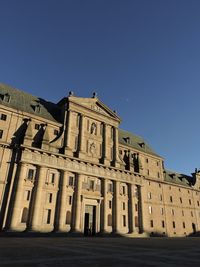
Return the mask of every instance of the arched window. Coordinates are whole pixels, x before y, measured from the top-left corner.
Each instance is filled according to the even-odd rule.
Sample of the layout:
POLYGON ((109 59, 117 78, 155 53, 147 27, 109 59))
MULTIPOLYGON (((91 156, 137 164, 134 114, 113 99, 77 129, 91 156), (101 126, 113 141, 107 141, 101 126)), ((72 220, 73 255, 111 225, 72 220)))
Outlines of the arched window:
POLYGON ((71 212, 69 211, 67 211, 66 216, 66 224, 71 224, 71 212))
POLYGON ((108 226, 112 226, 112 215, 110 213, 108 216, 108 226))
POLYGON ((24 207, 26 208, 23 208, 22 216, 21 221, 22 223, 26 223, 28 219, 28 208, 24 207))

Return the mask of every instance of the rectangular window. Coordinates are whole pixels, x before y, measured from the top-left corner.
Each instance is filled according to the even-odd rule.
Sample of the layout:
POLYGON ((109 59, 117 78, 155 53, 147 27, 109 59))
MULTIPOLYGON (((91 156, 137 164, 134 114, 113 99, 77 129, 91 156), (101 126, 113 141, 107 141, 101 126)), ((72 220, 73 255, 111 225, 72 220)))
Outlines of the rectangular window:
POLYGON ((135 204, 135 211, 138 211, 138 206, 139 205, 135 204))
POLYGON ((158 171, 157 176, 159 179, 160 177, 160 173, 158 171))
POLYGON ((150 220, 150 227, 153 227, 153 220, 150 220))
POLYGON ((183 222, 183 228, 185 228, 185 222, 183 222))
POLYGON ((108 192, 113 192, 113 185, 114 184, 110 183, 108 185, 108 192))
POLYGON ((27 179, 29 180, 33 180, 34 178, 34 169, 30 169, 28 170, 27 179))
POLYGON ((151 199, 152 198, 151 193, 152 192, 148 192, 148 199, 151 199))
POLYGON ((113 208, 112 207, 112 201, 110 199, 109 204, 109 209, 113 208))
POLYGON ((54 184, 55 180, 55 173, 51 173, 50 172, 49 183, 54 184))
POLYGON ((173 221, 172 226, 173 224, 173 228, 175 228, 175 221, 173 221))
POLYGON ((197 206, 199 206, 199 201, 197 201, 197 206))
POLYGON ((170 196, 170 202, 173 202, 172 196, 170 196))
POLYGON ((54 129, 54 135, 58 136, 56 135, 58 135, 58 130, 56 129, 54 129))
POLYGON ((122 186, 122 194, 125 195, 126 193, 126 187, 124 186, 122 186))
POLYGON ((123 215, 123 226, 126 227, 126 217, 127 216, 123 215))
POLYGON ((48 198, 47 196, 48 201, 47 199, 48 203, 52 203, 52 199, 53 195, 52 193, 48 193, 48 198))
POLYGON ((172 215, 176 214, 175 213, 173 209, 171 211, 172 215))
POLYGON ((73 186, 74 184, 74 177, 73 176, 69 176, 69 183, 68 184, 69 186, 73 186))
POLYGON ((182 203, 182 198, 180 196, 180 203, 182 203))
POLYGON ((3 130, 0 129, 0 139, 2 139, 3 135, 3 130))
POLYGON ((193 212, 191 210, 191 217, 193 217, 193 212))
POLYGON ((162 226, 164 229, 165 225, 165 224, 163 220, 162 221, 162 226))
POLYGON ((191 205, 191 199, 189 199, 189 205, 191 205))
POLYGON ((184 211, 182 209, 182 216, 184 216, 184 211))
POLYGON ((161 209, 161 215, 165 214, 164 213, 164 209, 162 207, 161 209))
POLYGON ((91 180, 89 182, 89 188, 90 190, 94 190, 94 182, 95 181, 91 180))
POLYGON ((162 201, 163 200, 162 195, 161 193, 160 195, 160 201, 162 201))
POLYGON ((69 196, 69 205, 73 204, 72 203, 72 196, 69 196))
POLYGON ((47 209, 47 218, 46 223, 49 224, 50 224, 51 218, 51 209, 47 209))
POLYGON ((149 206, 149 214, 152 214, 152 208, 153 207, 149 206))
POLYGON ((1 118, 0 119, 4 121, 6 121, 7 117, 7 115, 5 114, 1 114, 1 118))
POLYGON ((40 126, 39 124, 35 124, 35 129, 38 130, 39 130, 40 126))
POLYGON ((30 199, 30 192, 31 194, 30 190, 25 190, 24 195, 24 200, 29 201, 30 199))
POLYGON ((122 205, 123 210, 125 210, 125 202, 123 202, 122 205))

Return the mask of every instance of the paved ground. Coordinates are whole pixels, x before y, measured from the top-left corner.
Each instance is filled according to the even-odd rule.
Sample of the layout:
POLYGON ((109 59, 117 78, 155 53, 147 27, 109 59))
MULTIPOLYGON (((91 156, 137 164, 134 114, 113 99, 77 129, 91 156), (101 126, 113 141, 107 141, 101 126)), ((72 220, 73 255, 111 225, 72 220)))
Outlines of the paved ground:
POLYGON ((150 238, 129 238, 86 238, 64 237, 0 237, 0 266, 12 266, 17 267, 22 266, 31 267, 40 266, 38 267, 49 266, 110 266, 175 266, 200 266, 200 237, 188 238, 150 238))

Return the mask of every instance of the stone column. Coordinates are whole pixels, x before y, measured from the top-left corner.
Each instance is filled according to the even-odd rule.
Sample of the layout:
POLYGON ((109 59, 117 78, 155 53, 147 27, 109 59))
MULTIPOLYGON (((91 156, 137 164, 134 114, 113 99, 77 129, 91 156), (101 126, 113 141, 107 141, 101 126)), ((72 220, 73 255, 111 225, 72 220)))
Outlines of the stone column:
POLYGON ((73 219, 74 221, 72 230, 75 232, 81 232, 81 225, 80 227, 81 217, 80 219, 81 215, 81 192, 83 176, 84 175, 78 174, 76 176, 75 196, 74 203, 74 208, 73 206, 74 211, 73 215, 74 217, 73 219))
POLYGON ((103 144, 102 148, 103 154, 103 162, 105 165, 109 165, 110 161, 108 155, 108 148, 107 135, 108 133, 107 128, 107 124, 105 123, 103 123, 103 144))
POLYGON ((68 177, 69 175, 67 171, 63 171, 61 175, 62 175, 61 187, 59 190, 59 208, 58 221, 57 230, 63 232, 61 231, 65 231, 65 227, 66 215, 66 207, 67 197, 67 193, 66 189, 68 181, 68 177))
POLYGON ((128 213, 129 219, 128 217, 129 225, 129 233, 133 233, 134 231, 134 203, 133 199, 134 185, 132 184, 128 184, 128 200, 129 198, 128 203, 128 213))
POLYGON ((32 215, 32 219, 30 225, 30 230, 35 231, 41 231, 43 212, 42 214, 43 209, 43 205, 42 205, 44 197, 43 186, 44 186, 47 175, 47 168, 42 166, 39 166, 39 172, 37 176, 36 190, 34 198, 34 201, 32 215))
POLYGON ((118 128, 116 127, 114 127, 114 135, 113 139, 114 147, 113 145, 114 151, 114 166, 116 167, 120 167, 118 152, 119 154, 119 147, 118 142, 119 144, 118 137, 118 128))
POLYGON ((120 213, 121 215, 120 208, 120 202, 119 198, 120 194, 120 183, 119 181, 115 181, 114 184, 114 205, 113 209, 114 215, 113 213, 114 223, 113 232, 118 233, 120 232, 120 213))
POLYGON ((143 233, 144 229, 143 231, 143 216, 142 201, 142 194, 143 188, 144 187, 140 186, 138 188, 138 215, 139 229, 139 233, 143 233))
POLYGON ((103 206, 103 210, 102 208, 103 211, 101 215, 102 217, 102 225, 101 230, 103 233, 107 233, 108 221, 108 211, 107 213, 108 207, 108 196, 107 198, 108 192, 108 181, 107 179, 103 179, 103 204, 102 202, 103 206))
POLYGON ((25 177, 26 179, 26 174, 27 168, 25 163, 21 163, 20 168, 20 172, 18 176, 18 182, 17 184, 15 196, 13 204, 12 217, 11 215, 10 230, 16 231, 14 230, 20 230, 20 229, 19 225, 21 221, 22 203, 24 192, 24 186, 23 188, 24 182, 25 177))
POLYGON ((79 157, 85 157, 85 142, 84 135, 85 127, 85 123, 86 119, 84 115, 81 114, 80 124, 79 129, 79 157))
POLYGON ((65 154, 70 155, 72 155, 71 140, 71 127, 72 111, 70 110, 68 110, 67 115, 67 123, 66 132, 65 139, 66 137, 65 146, 65 154))

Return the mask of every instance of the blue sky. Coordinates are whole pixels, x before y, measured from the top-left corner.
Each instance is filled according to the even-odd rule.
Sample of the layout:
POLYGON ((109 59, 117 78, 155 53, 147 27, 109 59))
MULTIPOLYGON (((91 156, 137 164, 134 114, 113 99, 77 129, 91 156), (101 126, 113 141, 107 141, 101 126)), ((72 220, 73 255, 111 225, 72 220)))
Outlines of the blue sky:
POLYGON ((165 158, 165 166, 170 169, 189 174, 193 171, 195 167, 200 167, 200 125, 199 121, 200 111, 200 0, 73 0, 0 0, 0 81, 51 101, 56 102, 71 90, 78 96, 90 97, 93 91, 97 92, 100 99, 112 109, 117 111, 122 119, 121 128, 131 131, 145 138, 158 154, 165 158))

